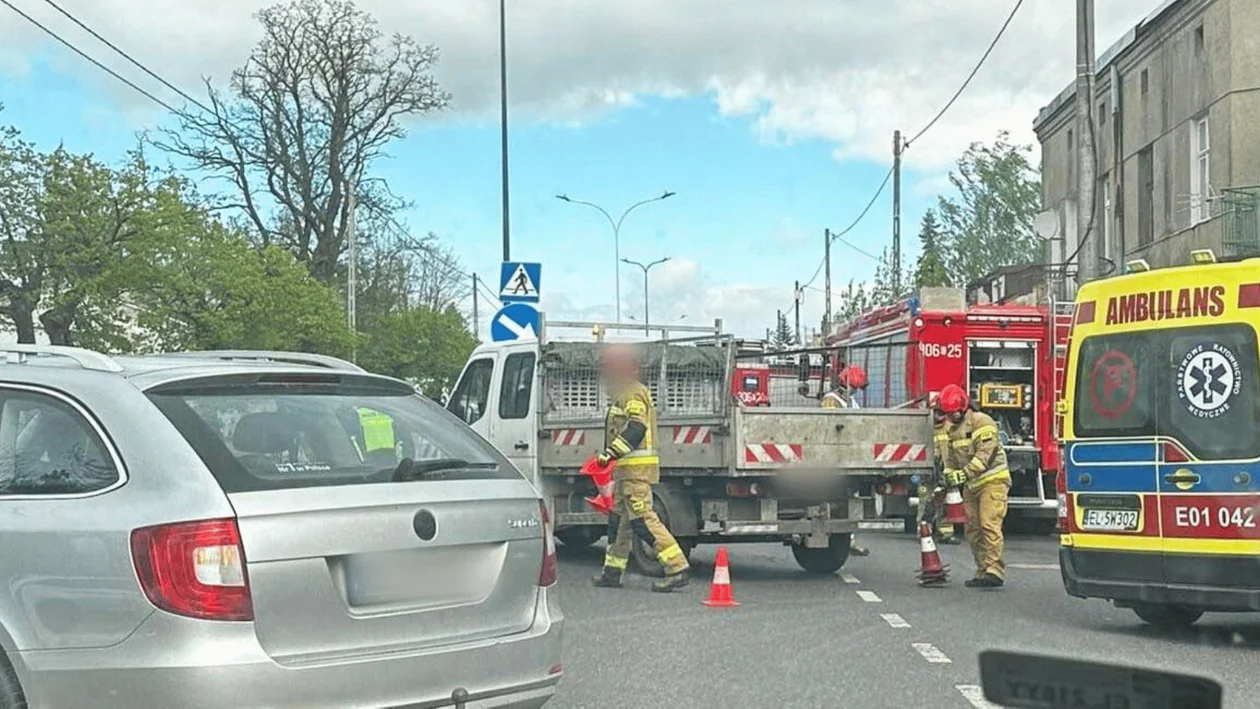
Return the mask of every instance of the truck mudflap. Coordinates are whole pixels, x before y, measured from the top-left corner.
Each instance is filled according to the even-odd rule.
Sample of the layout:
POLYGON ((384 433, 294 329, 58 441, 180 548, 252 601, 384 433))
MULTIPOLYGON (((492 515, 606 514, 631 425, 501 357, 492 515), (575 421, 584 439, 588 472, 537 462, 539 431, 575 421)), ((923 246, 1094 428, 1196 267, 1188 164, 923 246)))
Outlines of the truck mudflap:
POLYGON ((933 469, 932 422, 927 409, 830 409, 758 407, 734 409, 733 467, 736 473, 763 475, 768 471, 794 467, 850 475, 927 473, 933 469))

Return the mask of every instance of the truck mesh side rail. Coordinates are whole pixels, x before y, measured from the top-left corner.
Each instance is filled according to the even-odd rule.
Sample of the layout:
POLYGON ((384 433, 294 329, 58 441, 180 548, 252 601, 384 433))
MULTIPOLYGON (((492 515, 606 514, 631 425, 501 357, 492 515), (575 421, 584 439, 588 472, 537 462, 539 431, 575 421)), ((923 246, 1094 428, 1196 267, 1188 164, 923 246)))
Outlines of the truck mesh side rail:
MULTIPOLYGON (((724 415, 728 401, 728 365, 731 348, 724 341, 691 344, 645 343, 635 345, 640 361, 641 378, 650 390, 660 417, 711 417, 724 415)), ((607 346, 599 343, 551 342, 542 346, 543 420, 550 423, 602 420, 608 407, 608 393, 601 379, 601 356, 607 346)))
POLYGON ((903 333, 895 336, 866 343, 768 352, 743 352, 735 354, 736 385, 751 388, 759 376, 768 380, 764 385, 769 406, 792 407, 819 407, 822 396, 837 386, 840 372, 848 365, 860 366, 867 374, 868 384, 865 389, 854 392, 852 396, 860 408, 905 408, 923 404, 921 377, 921 367, 911 366, 911 349, 913 345, 903 333))

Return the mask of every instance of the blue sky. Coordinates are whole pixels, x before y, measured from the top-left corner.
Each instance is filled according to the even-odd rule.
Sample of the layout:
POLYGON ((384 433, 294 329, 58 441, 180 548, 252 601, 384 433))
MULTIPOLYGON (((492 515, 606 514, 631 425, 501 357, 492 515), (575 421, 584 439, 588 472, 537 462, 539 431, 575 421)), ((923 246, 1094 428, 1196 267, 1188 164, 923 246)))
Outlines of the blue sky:
MULTIPOLYGON (((677 196, 636 210, 622 228, 621 256, 648 262, 668 255, 672 261, 652 271, 652 320, 702 322, 720 316, 738 334, 757 335, 773 324, 774 310, 791 306, 793 281, 809 279, 821 259, 824 227, 842 228, 858 214, 889 167, 892 127, 914 130, 941 104, 980 52, 974 41, 991 35, 1005 13, 993 10, 999 3, 962 0, 954 4, 962 30, 954 31, 899 0, 888 11, 939 35, 940 47, 888 44, 886 57, 801 52, 801 44, 833 42, 825 29, 813 41, 798 18, 743 16, 744 7, 700 34, 627 26, 600 45, 589 38, 576 47, 550 23, 522 17, 513 27, 532 41, 512 52, 511 163, 513 258, 543 262, 544 305, 550 317, 611 317, 613 310, 613 251, 610 229, 601 214, 554 199, 558 193, 598 203, 616 215, 633 202, 670 190, 677 196), (788 22, 798 34, 786 46, 742 50, 720 41, 724 22, 788 22), (923 71, 944 63, 940 82, 924 81, 923 71), (589 66, 575 65, 574 51, 589 55, 589 66)), ((396 193, 416 202, 404 218, 415 233, 435 232, 454 248, 467 268, 494 279, 500 258, 499 151, 492 52, 487 56, 486 15, 450 13, 451 5, 427 0, 395 23, 413 22, 444 49, 437 78, 455 95, 452 111, 411 125, 409 137, 391 146, 392 158, 375 166, 396 193)), ((21 40, 0 51, 0 124, 13 124, 45 148, 59 143, 115 161, 134 145, 136 132, 164 119, 161 111, 71 53, 18 29, 21 40)), ((1038 7, 1012 27, 1010 45, 994 55, 994 73, 979 76, 970 95, 908 154, 903 181, 903 233, 908 264, 917 252, 917 220, 933 201, 951 161, 969 141, 989 139, 1000 127, 1031 143, 1029 126, 1036 109, 1070 81, 1070 46, 1030 47, 1018 37, 1046 39, 1045 17, 1062 36, 1061 19, 1038 7), (1029 81, 1010 76, 1015 65, 1023 66, 1029 81)), ((152 3, 104 0, 81 16, 182 87, 194 92, 202 74, 220 81, 249 51, 252 1, 225 0, 219 16, 175 24, 186 8, 171 4, 169 19, 152 3)), ((877 254, 891 242, 890 190, 849 237, 864 250, 877 254)), ((833 282, 869 279, 874 263, 839 243, 834 249, 833 282)), ((636 267, 622 270, 623 313, 642 318, 642 275, 636 267)), ((1120 0, 1130 11, 1102 18, 1117 28, 1132 22, 1149 2, 1120 0)), ((802 320, 815 325, 822 310, 821 292, 807 291, 802 320)), ((0 7, 0 45, 20 20, 0 7)), ((880 24, 861 29, 860 41, 881 48, 880 24)), ((591 11, 572 20, 590 19, 592 37, 605 30, 605 16, 591 11)), ((363 0, 392 25, 400 8, 363 0)), ((839 15, 836 33, 874 19, 839 15)), ((802 12, 833 13, 836 7, 795 0, 802 12)), ((148 89, 161 90, 132 68, 109 61, 148 89)), ((52 26, 69 33, 67 21, 40 14, 52 26)), ((645 0, 659 13, 686 12, 645 0)), ((106 49, 85 42, 84 48, 105 59, 106 49)), ((21 0, 34 15, 34 0, 21 0)), ((1100 47, 1111 42, 1100 30, 1100 47)))

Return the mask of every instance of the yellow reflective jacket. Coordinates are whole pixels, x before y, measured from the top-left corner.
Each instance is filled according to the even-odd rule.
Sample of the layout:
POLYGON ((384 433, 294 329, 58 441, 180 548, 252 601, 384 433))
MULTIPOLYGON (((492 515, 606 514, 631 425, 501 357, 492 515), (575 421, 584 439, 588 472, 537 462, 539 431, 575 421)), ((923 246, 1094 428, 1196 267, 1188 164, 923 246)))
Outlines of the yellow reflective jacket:
POLYGON ((613 396, 605 421, 605 447, 616 456, 618 463, 614 473, 614 479, 642 481, 654 484, 659 482, 659 458, 655 440, 656 436, 657 414, 649 389, 641 383, 635 382, 613 396), (622 436, 631 420, 639 422, 646 428, 644 436, 637 446, 631 446, 622 436))
POLYGON ((395 450, 395 440, 392 417, 369 408, 358 408, 358 413, 361 426, 363 430, 364 455, 379 450, 395 450))
POLYGON ((1009 485, 1011 481, 1005 451, 1000 443, 997 426, 993 419, 984 413, 968 410, 958 424, 948 422, 937 428, 937 434, 934 440, 938 452, 942 457, 945 469, 963 469, 967 478, 966 488, 970 491, 990 484, 1003 483, 1009 485), (940 437, 942 432, 947 438, 940 437))

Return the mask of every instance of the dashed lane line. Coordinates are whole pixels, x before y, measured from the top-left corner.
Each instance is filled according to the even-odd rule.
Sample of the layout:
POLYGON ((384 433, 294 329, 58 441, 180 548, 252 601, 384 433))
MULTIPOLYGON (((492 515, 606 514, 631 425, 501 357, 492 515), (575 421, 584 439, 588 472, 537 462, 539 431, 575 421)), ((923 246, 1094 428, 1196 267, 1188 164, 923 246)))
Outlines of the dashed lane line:
POLYGON ((898 614, 894 613, 879 614, 892 628, 909 628, 912 626, 898 614))
POLYGON ((857 590, 856 593, 863 601, 870 603, 879 603, 883 601, 877 594, 871 591, 861 590, 857 590))
POLYGON ((994 704, 985 699, 982 687, 975 685, 956 685, 956 688, 971 705, 977 709, 1000 709, 999 705, 994 704))
POLYGON ((930 663, 937 664, 947 664, 953 661, 939 649, 929 643, 912 643, 912 647, 926 660, 930 663))
POLYGON ((842 581, 847 584, 861 584, 860 580, 856 577, 850 574, 841 574, 842 581))

